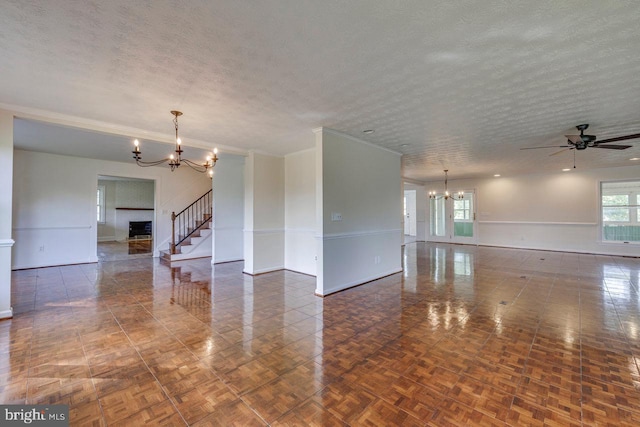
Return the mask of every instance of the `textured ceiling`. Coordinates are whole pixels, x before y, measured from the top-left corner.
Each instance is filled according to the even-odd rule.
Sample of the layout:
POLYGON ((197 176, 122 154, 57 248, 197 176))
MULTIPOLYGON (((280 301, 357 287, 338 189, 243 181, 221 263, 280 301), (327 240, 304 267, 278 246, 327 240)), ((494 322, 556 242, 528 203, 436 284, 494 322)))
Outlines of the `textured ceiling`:
MULTIPOLYGON (((451 2, 359 0, 168 1, 4 0, 0 6, 0 45, 1 65, 0 102, 5 105, 157 133, 171 134, 170 109, 182 109, 181 134, 188 143, 190 139, 233 150, 254 150, 281 155, 313 146, 313 129, 323 125, 405 154, 403 158, 403 176, 418 180, 440 179, 446 167, 452 179, 533 172, 549 172, 573 165, 572 151, 549 157, 554 150, 518 150, 529 146, 562 144, 578 123, 591 123, 589 132, 601 139, 640 131, 640 3, 636 1, 455 1, 451 2), (374 134, 362 134, 364 129, 376 129, 374 134)), ((640 157, 640 140, 625 151, 590 149, 576 153, 578 169, 630 165, 629 158, 640 157)))

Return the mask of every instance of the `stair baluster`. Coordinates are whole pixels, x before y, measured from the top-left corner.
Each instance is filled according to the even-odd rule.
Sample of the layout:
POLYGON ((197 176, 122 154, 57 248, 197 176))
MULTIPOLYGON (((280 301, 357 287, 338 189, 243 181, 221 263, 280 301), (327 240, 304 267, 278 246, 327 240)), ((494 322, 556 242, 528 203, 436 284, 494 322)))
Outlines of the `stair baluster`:
POLYGON ((172 222, 172 238, 170 250, 172 254, 176 254, 177 247, 200 229, 203 225, 207 224, 208 219, 212 217, 212 190, 210 190, 190 205, 177 214, 173 211, 171 216, 172 222))

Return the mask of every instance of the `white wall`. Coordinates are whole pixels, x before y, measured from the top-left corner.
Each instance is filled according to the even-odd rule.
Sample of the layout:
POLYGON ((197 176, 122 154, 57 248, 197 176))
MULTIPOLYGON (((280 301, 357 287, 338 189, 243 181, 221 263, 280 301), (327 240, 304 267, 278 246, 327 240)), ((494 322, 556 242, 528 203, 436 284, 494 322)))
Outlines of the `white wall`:
POLYGON ((120 208, 124 207, 131 208, 154 208, 154 185, 153 181, 130 180, 118 180, 116 183, 116 189, 115 200, 116 208, 120 208))
POLYGON ((115 224, 116 236, 116 240, 120 242, 127 242, 129 238, 129 223, 136 221, 152 221, 152 226, 155 219, 155 212, 152 210, 140 210, 120 209, 116 209, 116 220, 115 224))
POLYGON ((354 138, 329 129, 324 128, 316 131, 316 200, 317 228, 320 234, 317 240, 318 265, 316 294, 325 295, 387 275, 401 271, 402 217, 402 189, 400 155, 380 148, 354 138))
POLYGON ((317 268, 316 263, 316 195, 315 191, 316 183, 315 161, 316 149, 310 149, 285 156, 285 243, 284 264, 286 269, 312 275, 316 275, 317 268))
POLYGON ((244 258, 245 262, 244 271, 249 274, 257 274, 284 268, 284 158, 252 153, 246 158, 245 171, 245 216, 244 239, 244 258))
POLYGON ((139 210, 121 209, 123 208, 154 209, 154 196, 155 190, 153 181, 119 181, 115 181, 115 237, 117 241, 126 241, 129 236, 129 222, 134 221, 154 221, 154 214, 153 210, 139 210))
POLYGON ((16 269, 75 263, 96 262, 97 223, 95 207, 98 175, 104 175, 155 180, 156 189, 154 231, 154 253, 157 257, 158 248, 166 245, 170 238, 171 228, 170 213, 181 210, 210 189, 211 182, 208 176, 196 173, 185 167, 174 172, 162 167, 141 168, 132 164, 14 150, 13 219, 13 234, 16 241, 13 253, 12 268, 16 269))
POLYGON ((225 156, 218 161, 214 170, 213 187, 214 210, 213 215, 212 263, 216 263, 242 260, 244 256, 243 238, 244 214, 244 175, 245 161, 243 157, 237 156, 225 156))
POLYGON ((564 173, 548 174, 537 174, 476 180, 464 180, 450 181, 450 189, 476 189, 477 198, 478 244, 520 248, 542 249, 603 254, 640 256, 640 245, 605 243, 601 242, 599 199, 599 185, 601 181, 636 180, 640 178, 640 166, 583 170, 579 169, 564 173))
POLYGON ((126 241, 129 236, 129 221, 154 221, 154 198, 155 190, 153 181, 127 180, 119 180, 99 179, 97 184, 105 187, 105 224, 97 224, 98 234, 98 241, 126 241), (132 208, 153 209, 151 210, 124 210, 120 208, 132 208))
POLYGON ((13 114, 0 110, 0 183, 2 183, 3 189, 0 193, 0 319, 9 318, 13 316, 11 305, 11 255, 14 242, 12 238, 12 212, 11 208, 12 202, 12 197, 11 192, 13 177, 13 114))

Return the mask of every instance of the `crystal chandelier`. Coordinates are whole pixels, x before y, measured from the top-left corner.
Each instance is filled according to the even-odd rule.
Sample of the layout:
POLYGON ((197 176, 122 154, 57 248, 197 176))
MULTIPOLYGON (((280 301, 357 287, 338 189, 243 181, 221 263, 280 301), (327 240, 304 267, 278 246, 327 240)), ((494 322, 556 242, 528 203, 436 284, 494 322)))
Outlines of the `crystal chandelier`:
POLYGON ((182 141, 179 137, 178 128, 178 117, 184 113, 172 109, 171 113, 174 117, 173 121, 175 129, 175 156, 173 153, 167 158, 155 161, 142 161, 140 144, 137 138, 134 142, 133 158, 136 160, 137 165, 142 167, 157 166, 167 163, 173 171, 178 168, 181 164, 185 164, 194 170, 201 173, 208 173, 211 177, 213 174, 213 169, 218 159, 217 154, 217 148, 212 152, 214 153, 206 157, 206 161, 203 163, 198 163, 182 157, 183 149, 182 151, 181 145, 182 141))
POLYGON ((435 191, 429 191, 429 199, 440 199, 444 198, 446 201, 450 198, 455 199, 464 199, 464 191, 459 191, 454 195, 450 194, 448 190, 448 170, 444 170, 445 175, 444 188, 444 194, 439 194, 435 191))

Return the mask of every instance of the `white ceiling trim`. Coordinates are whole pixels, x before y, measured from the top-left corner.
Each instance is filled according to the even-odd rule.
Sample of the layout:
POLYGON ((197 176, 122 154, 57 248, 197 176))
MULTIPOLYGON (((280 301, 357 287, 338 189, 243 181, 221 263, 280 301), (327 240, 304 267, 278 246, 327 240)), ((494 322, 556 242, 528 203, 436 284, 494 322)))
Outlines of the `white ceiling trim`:
POLYGON ((289 153, 284 155, 285 158, 289 156, 305 153, 310 152, 315 152, 316 148, 315 146, 310 148, 300 150, 295 152, 289 153))
POLYGON ((420 186, 426 186, 424 185, 428 182, 425 182, 414 179, 403 177, 403 182, 406 183, 415 185, 420 186))
POLYGON ((353 136, 327 127, 314 128, 313 131, 314 133, 325 132, 335 135, 343 137, 348 139, 371 147, 376 149, 385 151, 399 156, 403 156, 403 153, 398 152, 382 146, 376 145, 353 136))
MULTIPOLYGON (((16 118, 24 119, 48 123, 91 131, 127 137, 134 139, 146 140, 171 144, 175 143, 174 136, 170 133, 152 132, 137 128, 130 127, 53 112, 32 108, 0 103, 0 110, 4 110, 12 114, 16 118)), ((222 145, 216 145, 210 142, 189 138, 182 144, 186 147, 200 148, 207 150, 218 148, 218 152, 245 156, 248 155, 248 151, 239 148, 222 145)))

